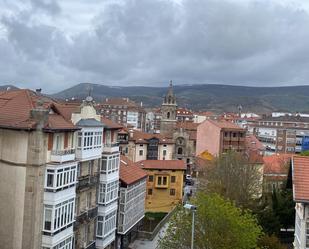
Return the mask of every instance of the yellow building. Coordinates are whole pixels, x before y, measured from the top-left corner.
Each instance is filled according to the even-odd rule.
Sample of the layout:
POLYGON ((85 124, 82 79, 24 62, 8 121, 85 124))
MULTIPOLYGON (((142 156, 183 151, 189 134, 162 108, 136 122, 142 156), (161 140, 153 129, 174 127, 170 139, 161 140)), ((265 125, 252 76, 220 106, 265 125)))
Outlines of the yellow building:
POLYGON ((177 204, 182 202, 183 194, 184 179, 184 175, 186 168, 184 161, 180 160, 144 160, 137 163, 147 172, 148 177, 147 180, 147 189, 145 206, 146 212, 168 212, 172 210, 177 204))

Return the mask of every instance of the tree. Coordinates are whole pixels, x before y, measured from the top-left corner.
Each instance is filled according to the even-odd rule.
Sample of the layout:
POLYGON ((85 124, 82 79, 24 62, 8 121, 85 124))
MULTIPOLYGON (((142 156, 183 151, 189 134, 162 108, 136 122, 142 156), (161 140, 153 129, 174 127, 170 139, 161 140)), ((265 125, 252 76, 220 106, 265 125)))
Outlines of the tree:
MULTIPOLYGON (((224 200, 223 198, 216 194, 212 194, 198 193, 196 197, 192 201, 197 207, 195 223, 195 248, 216 249, 253 249, 257 247, 258 238, 262 235, 261 228, 257 223, 255 217, 250 213, 248 211, 237 208, 232 202, 224 200)), ((182 207, 179 207, 169 222, 169 225, 163 238, 159 239, 159 249, 185 249, 190 248, 191 236, 192 213, 182 207)))
POLYGON ((303 151, 299 154, 302 156, 309 156, 309 150, 305 150, 307 151, 303 151))
POLYGON ((210 193, 214 192, 219 194, 225 198, 235 202, 237 206, 245 207, 245 208, 249 207, 252 199, 260 197, 262 189, 262 181, 263 177, 260 165, 249 161, 245 155, 231 151, 223 154, 214 160, 212 164, 205 167, 204 179, 201 179, 201 190, 205 190, 210 193))
POLYGON ((277 237, 273 235, 269 236, 267 235, 265 235, 261 237, 258 242, 258 245, 260 249, 287 249, 287 247, 282 244, 281 243, 277 237))

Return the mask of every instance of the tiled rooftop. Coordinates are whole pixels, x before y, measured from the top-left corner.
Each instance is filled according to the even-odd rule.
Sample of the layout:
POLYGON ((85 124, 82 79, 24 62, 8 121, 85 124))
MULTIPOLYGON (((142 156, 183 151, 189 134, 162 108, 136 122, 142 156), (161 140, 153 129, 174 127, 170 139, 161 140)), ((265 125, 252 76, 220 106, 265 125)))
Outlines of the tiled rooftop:
POLYGON ((292 160, 293 160, 293 166, 292 170, 293 178, 293 196, 295 201, 298 202, 309 202, 309 157, 303 156, 294 156, 292 160))
POLYGON ((147 176, 146 172, 142 169, 135 163, 124 156, 121 156, 120 170, 120 175, 119 173, 120 181, 122 181, 128 185, 132 184, 146 177, 148 177, 147 176))
POLYGON ((145 160, 137 162, 141 168, 146 169, 153 169, 170 170, 186 170, 186 166, 184 161, 182 160, 145 160))

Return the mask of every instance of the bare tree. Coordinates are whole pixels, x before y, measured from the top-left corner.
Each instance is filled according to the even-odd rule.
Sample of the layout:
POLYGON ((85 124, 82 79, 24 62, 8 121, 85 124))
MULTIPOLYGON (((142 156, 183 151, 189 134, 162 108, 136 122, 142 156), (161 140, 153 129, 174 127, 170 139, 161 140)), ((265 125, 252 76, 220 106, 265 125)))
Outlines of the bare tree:
POLYGON ((225 153, 218 157, 211 163, 207 163, 204 168, 200 178, 200 190, 219 194, 225 198, 235 202, 236 206, 249 207, 251 200, 259 198, 262 193, 262 186, 263 178, 262 165, 253 161, 250 161, 245 155, 231 151, 226 153, 225 153))

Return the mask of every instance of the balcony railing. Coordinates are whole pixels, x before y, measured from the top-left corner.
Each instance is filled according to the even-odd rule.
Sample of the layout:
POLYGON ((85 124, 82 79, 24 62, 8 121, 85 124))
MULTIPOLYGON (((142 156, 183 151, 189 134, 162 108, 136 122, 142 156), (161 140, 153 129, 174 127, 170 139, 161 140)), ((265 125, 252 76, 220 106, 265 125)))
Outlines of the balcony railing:
POLYGON ((87 247, 84 248, 86 249, 96 249, 96 246, 95 241, 93 241, 89 243, 87 247))
POLYGON ((104 144, 103 147, 103 152, 108 153, 120 152, 119 151, 119 143, 106 143, 108 144, 104 144))
POLYGON ((75 149, 66 149, 62 150, 52 150, 51 154, 54 155, 65 156, 63 155, 75 154, 75 149))
POLYGON ((76 220, 75 225, 78 226, 83 223, 92 220, 97 217, 98 211, 98 207, 94 207, 94 208, 89 209, 83 212, 77 216, 76 215, 76 220))
POLYGON ((52 150, 51 153, 51 161, 56 162, 62 163, 63 162, 71 161, 75 160, 75 149, 65 149, 61 150, 52 150))
POLYGON ((97 184, 98 182, 98 176, 96 175, 92 176, 87 176, 83 178, 78 180, 77 186, 77 190, 79 191, 85 188, 91 187, 97 184))

